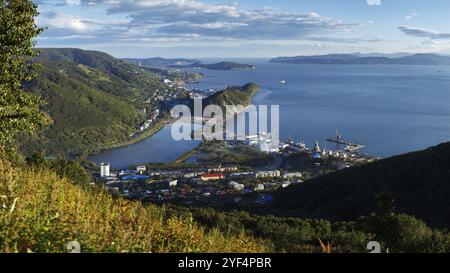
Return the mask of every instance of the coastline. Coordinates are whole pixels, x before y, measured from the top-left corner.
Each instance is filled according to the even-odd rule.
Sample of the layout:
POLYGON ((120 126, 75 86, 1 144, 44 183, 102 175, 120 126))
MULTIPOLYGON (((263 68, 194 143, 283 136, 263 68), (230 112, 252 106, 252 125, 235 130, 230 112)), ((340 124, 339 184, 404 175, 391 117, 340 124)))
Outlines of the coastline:
MULTIPOLYGON (((197 153, 200 148, 205 144, 205 141, 203 139, 196 147, 185 153, 180 156, 171 163, 174 164, 179 164, 183 163, 192 156, 196 153, 197 153)), ((240 111, 234 111, 231 113, 235 116, 232 117, 235 117, 240 114, 244 112, 249 108, 253 101, 253 99, 259 91, 260 93, 261 88, 258 88, 250 98, 250 102, 245 105, 245 108, 240 111)))
MULTIPOLYGON (((145 131, 134 136, 123 142, 113 143, 109 145, 106 145, 96 151, 89 153, 89 156, 97 155, 110 150, 126 147, 140 142, 151 137, 160 131, 168 124, 172 123, 174 121, 169 118, 163 118, 157 122, 150 128, 145 131)), ((182 163, 195 153, 197 148, 203 144, 203 140, 199 145, 187 152, 181 155, 171 163, 175 164, 178 163, 182 163)), ((241 111, 234 111, 237 109, 234 109, 233 114, 236 115, 244 111, 250 106, 255 95, 259 92, 261 88, 260 89, 259 85, 256 91, 252 92, 251 96, 247 102, 245 102, 245 108, 239 110, 241 111)))
POLYGON ((171 121, 166 119, 162 119, 156 123, 150 128, 141 133, 140 133, 136 136, 134 136, 127 140, 122 142, 115 143, 110 145, 106 145, 102 148, 94 152, 88 154, 90 155, 90 156, 99 154, 106 151, 110 150, 124 147, 132 145, 140 142, 152 136, 162 130, 167 124, 171 123, 171 121))
POLYGON ((185 153, 180 156, 171 163, 172 164, 181 164, 185 163, 185 161, 197 153, 200 148, 201 150, 202 146, 206 143, 203 141, 196 146, 196 147, 185 153))

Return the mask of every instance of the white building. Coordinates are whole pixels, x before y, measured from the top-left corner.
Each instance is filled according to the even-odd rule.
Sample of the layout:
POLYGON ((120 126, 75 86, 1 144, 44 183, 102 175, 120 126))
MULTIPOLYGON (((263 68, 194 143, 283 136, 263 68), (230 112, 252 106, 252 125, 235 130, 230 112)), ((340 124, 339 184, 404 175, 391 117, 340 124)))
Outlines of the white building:
POLYGON ((256 184, 254 190, 257 191, 263 191, 265 188, 263 184, 256 184))
POLYGON ((317 140, 316 143, 312 150, 312 151, 317 153, 321 153, 321 149, 319 144, 317 140))
POLYGON ((110 175, 110 164, 108 163, 101 163, 100 170, 100 174, 102 178, 109 177, 110 175))
POLYGON ((259 171, 255 173, 255 178, 265 178, 276 177, 280 177, 280 175, 281 175, 279 170, 275 170, 271 171, 259 171))
POLYGON ((246 136, 246 141, 247 145, 257 147, 261 152, 270 153, 278 153, 280 149, 279 144, 279 142, 272 139, 273 138, 268 135, 264 134, 261 134, 257 135, 250 135, 246 136))
POLYGON ((140 173, 142 173, 146 172, 146 166, 144 165, 140 166, 137 166, 136 171, 140 173))
POLYGON ((234 189, 232 190, 240 191, 244 190, 245 186, 242 184, 238 183, 234 181, 228 183, 229 188, 234 189))
POLYGON ((300 178, 302 177, 302 173, 298 172, 293 172, 289 173, 284 173, 283 178, 286 179, 300 178))
POLYGON ((178 180, 170 180, 168 181, 169 187, 176 187, 178 183, 178 180))
POLYGON ((237 173, 233 173, 229 176, 234 177, 247 177, 254 176, 254 173, 252 172, 241 172, 237 173))

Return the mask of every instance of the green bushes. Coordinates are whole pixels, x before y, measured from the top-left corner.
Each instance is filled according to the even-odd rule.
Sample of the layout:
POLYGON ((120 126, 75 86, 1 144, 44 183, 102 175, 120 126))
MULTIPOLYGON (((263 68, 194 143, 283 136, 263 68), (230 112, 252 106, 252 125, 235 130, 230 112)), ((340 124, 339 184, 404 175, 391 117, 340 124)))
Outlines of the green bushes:
POLYGON ((207 208, 195 208, 169 207, 169 211, 175 215, 192 215, 195 221, 209 229, 216 229, 234 234, 244 234, 268 240, 277 252, 322 252, 319 239, 326 244, 330 243, 332 252, 356 253, 367 252, 366 246, 371 241, 380 241, 384 252, 421 252, 425 253, 434 252, 450 252, 450 237, 448 233, 432 230, 421 221, 409 216, 401 214, 390 214, 386 216, 374 214, 368 217, 364 217, 352 222, 333 222, 318 219, 282 218, 284 217, 254 215, 241 211, 220 212, 207 208))
POLYGON ((375 214, 368 217, 363 217, 357 221, 358 229, 362 230, 367 233, 374 234, 374 239, 383 243, 383 248, 392 252, 430 252, 434 253, 445 252, 450 252, 450 236, 439 231, 434 231, 427 226, 423 221, 419 220, 414 217, 403 214, 395 214, 394 213, 387 215, 379 215, 375 214))
POLYGON ((23 169, 15 168, 5 161, 0 161, 0 192, 2 209, 0 211, 0 251, 5 252, 64 252, 68 242, 75 240, 81 243, 82 252, 261 252, 270 250, 262 242, 243 235, 225 235, 214 228, 205 233, 189 216, 168 216, 165 210, 154 206, 143 206, 137 202, 131 202, 121 199, 116 199, 99 189, 82 187, 46 168, 23 169))
POLYGON ((201 154, 198 158, 197 161, 201 163, 208 164, 215 164, 236 165, 257 167, 260 166, 266 166, 274 162, 274 158, 270 155, 266 153, 262 152, 255 148, 240 144, 230 147, 226 143, 222 141, 204 141, 195 151, 201 154))

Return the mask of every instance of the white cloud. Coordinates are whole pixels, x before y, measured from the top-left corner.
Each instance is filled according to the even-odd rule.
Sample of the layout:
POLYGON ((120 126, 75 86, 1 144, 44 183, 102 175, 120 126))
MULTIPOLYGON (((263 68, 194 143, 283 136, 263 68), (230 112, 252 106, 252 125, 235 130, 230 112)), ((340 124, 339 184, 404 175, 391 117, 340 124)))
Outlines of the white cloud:
POLYGON ((422 44, 416 45, 412 45, 408 48, 414 50, 421 52, 444 52, 449 49, 450 44, 448 42, 444 42, 433 40, 427 40, 420 43, 422 44))
POLYGON ((66 0, 67 5, 72 6, 77 6, 81 5, 81 0, 66 0))
MULTIPOLYGON (((97 33, 104 39, 108 37, 112 39, 143 39, 166 40, 190 37, 197 40, 202 38, 206 40, 217 39, 271 40, 292 39, 308 39, 309 36, 324 37, 330 40, 339 36, 349 36, 353 33, 359 33, 364 26, 358 22, 346 22, 323 16, 315 12, 306 13, 285 11, 276 8, 266 7, 262 9, 248 10, 240 8, 237 4, 211 4, 196 0, 65 0, 74 3, 78 1, 87 8, 94 5, 105 9, 109 18, 123 17, 129 19, 119 24, 111 24, 107 21, 103 24, 97 20, 82 18, 55 18, 47 20, 48 26, 60 29, 66 27, 67 31, 64 36, 72 35, 71 31, 88 31, 98 30, 97 33), (99 30, 101 26, 105 30, 99 30)), ((338 37, 340 41, 346 37, 338 37)))
POLYGON ((88 26, 84 21, 83 23, 83 18, 62 13, 63 14, 51 14, 46 17, 39 17, 37 20, 37 24, 41 26, 46 26, 50 28, 59 29, 65 29, 77 32, 82 32, 88 30, 88 26))
POLYGON ((416 13, 412 13, 408 15, 404 18, 407 20, 410 20, 415 19, 413 18, 420 16, 416 13))
POLYGON ((428 40, 421 43, 425 46, 427 46, 432 48, 436 48, 439 49, 441 47, 442 43, 438 41, 432 40, 428 40))
POLYGON ((450 33, 445 33, 418 27, 410 26, 402 26, 398 29, 407 35, 415 37, 421 37, 433 39, 450 39, 450 33))
POLYGON ((380 0, 366 0, 368 5, 371 6, 380 6, 382 3, 382 1, 380 0))
MULTIPOLYGON (((61 7, 41 10, 39 25, 49 27, 41 36, 40 42, 45 46, 57 46, 91 48, 99 50, 103 49, 116 48, 119 52, 125 48, 148 48, 148 54, 158 54, 150 50, 158 48, 165 52, 170 52, 182 55, 183 50, 189 54, 208 54, 217 56, 225 52, 230 56, 243 55, 262 56, 285 50, 298 51, 301 45, 306 45, 305 50, 332 49, 341 53, 350 48, 352 52, 360 50, 374 50, 370 46, 376 42, 379 49, 389 41, 372 36, 365 31, 370 21, 346 21, 324 16, 316 12, 302 12, 269 7, 258 9, 247 9, 235 4, 212 4, 213 1, 199 0, 80 0, 81 7, 86 10, 85 14, 80 8, 61 7), (209 50, 198 50, 203 47, 209 50)), ((65 2, 78 0, 61 0, 65 2)))

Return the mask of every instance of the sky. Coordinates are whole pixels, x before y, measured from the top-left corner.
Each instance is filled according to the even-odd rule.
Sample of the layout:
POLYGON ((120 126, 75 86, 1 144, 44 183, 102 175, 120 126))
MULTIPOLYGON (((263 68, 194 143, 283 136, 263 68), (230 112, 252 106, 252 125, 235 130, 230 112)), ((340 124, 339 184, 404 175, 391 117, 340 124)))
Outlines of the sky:
POLYGON ((37 47, 73 47, 107 52, 117 57, 129 57, 146 58, 158 56, 168 58, 182 57, 187 58, 250 58, 325 54, 336 53, 396 53, 400 52, 425 53, 429 52, 450 54, 450 1, 438 0, 236 0, 228 1, 224 0, 34 0, 40 13, 36 20, 38 25, 47 29, 37 39, 37 47))

